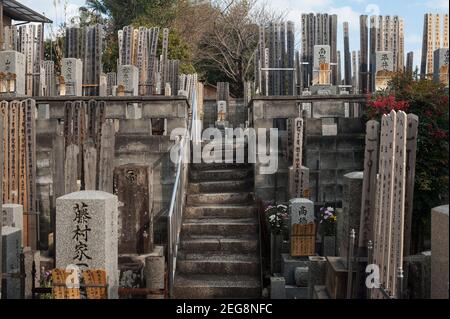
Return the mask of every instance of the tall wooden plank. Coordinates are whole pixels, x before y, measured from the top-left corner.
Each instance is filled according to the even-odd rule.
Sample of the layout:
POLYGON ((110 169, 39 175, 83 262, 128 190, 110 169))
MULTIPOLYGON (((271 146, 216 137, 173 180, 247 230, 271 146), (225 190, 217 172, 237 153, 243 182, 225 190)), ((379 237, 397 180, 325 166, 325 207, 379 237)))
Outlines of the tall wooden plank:
POLYGON ((361 212, 358 247, 359 247, 359 256, 366 256, 366 250, 368 241, 373 239, 373 233, 376 195, 377 181, 377 167, 379 147, 379 132, 380 126, 377 121, 368 121, 366 125, 365 150, 364 165, 363 193, 362 194, 361 212))
POLYGON ((18 203, 18 181, 17 170, 19 163, 18 135, 19 127, 19 116, 20 102, 16 101, 10 102, 9 127, 9 146, 8 148, 10 153, 9 160, 9 187, 10 199, 11 203, 18 203))
POLYGON ((2 116, 2 135, 3 137, 2 142, 3 152, 2 156, 3 162, 2 175, 3 173, 2 186, 2 190, 3 190, 2 194, 3 202, 6 203, 10 201, 9 176, 9 116, 9 103, 3 100, 0 104, 0 112, 2 116))
POLYGON ((99 177, 99 182, 98 189, 106 192, 113 193, 113 176, 114 162, 115 134, 115 129, 114 120, 108 118, 102 126, 102 131, 100 147, 99 165, 99 169, 98 173, 99 177))
POLYGON ((392 226, 393 196, 394 176, 395 141, 396 133, 396 120, 397 116, 394 110, 388 115, 388 132, 386 149, 387 148, 386 168, 384 173, 385 175, 386 185, 384 189, 385 198, 383 208, 384 217, 382 221, 382 240, 381 245, 383 250, 383 254, 381 258, 381 262, 382 266, 381 271, 381 277, 385 288, 389 291, 390 288, 388 279, 392 270, 389 262, 392 236, 391 232, 392 226))
POLYGON ((404 256, 411 254, 411 237, 412 225, 413 203, 414 192, 415 170, 417 143, 419 117, 413 114, 408 114, 407 132, 406 151, 406 170, 405 193, 405 209, 404 242, 404 256))
POLYGON ((387 261, 389 264, 389 273, 387 278, 390 296, 396 296, 397 279, 397 271, 399 267, 402 267, 403 259, 403 243, 405 192, 406 154, 406 140, 407 118, 406 113, 399 111, 396 116, 395 143, 394 155, 393 190, 392 221, 391 228, 386 230, 390 232, 391 240, 390 245, 389 260, 387 261))
POLYGON ((27 170, 27 177, 28 187, 27 191, 28 203, 28 212, 29 216, 28 225, 28 245, 34 250, 38 249, 39 235, 38 229, 39 225, 37 205, 36 186, 36 125, 35 121, 36 117, 36 106, 35 101, 31 99, 27 99, 23 103, 26 109, 25 111, 26 117, 26 148, 27 170))
MULTIPOLYGON (((382 236, 381 233, 382 232, 383 206, 385 181, 384 177, 385 165, 387 150, 387 133, 388 129, 387 120, 387 116, 383 114, 381 121, 380 145, 379 148, 379 157, 378 174, 376 196, 374 223, 373 230, 374 228, 373 241, 373 263, 380 267, 380 274, 382 269, 381 260, 382 250, 380 245, 382 236)), ((374 291, 371 296, 376 299, 380 298, 380 294, 379 291, 374 291)), ((381 281, 381 275, 380 278, 381 281)))

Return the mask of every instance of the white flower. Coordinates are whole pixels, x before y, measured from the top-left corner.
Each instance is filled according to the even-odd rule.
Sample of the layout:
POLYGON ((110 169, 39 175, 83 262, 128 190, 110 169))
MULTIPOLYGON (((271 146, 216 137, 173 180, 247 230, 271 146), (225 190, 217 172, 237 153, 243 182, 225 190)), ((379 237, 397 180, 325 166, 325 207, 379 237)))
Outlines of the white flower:
POLYGON ((334 209, 332 207, 328 207, 327 210, 327 211, 332 212, 334 212, 334 209))

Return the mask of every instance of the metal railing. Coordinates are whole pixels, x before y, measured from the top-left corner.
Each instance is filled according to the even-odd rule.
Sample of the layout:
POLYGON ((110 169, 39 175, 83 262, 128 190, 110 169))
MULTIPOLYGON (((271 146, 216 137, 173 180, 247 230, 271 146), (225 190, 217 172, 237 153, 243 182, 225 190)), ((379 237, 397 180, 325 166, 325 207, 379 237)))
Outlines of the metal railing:
POLYGON ((168 286, 169 298, 173 297, 173 289, 175 277, 178 250, 180 238, 180 234, 186 198, 186 191, 188 183, 188 165, 191 154, 191 142, 198 142, 199 130, 201 129, 199 121, 197 121, 197 102, 196 93, 194 89, 191 101, 191 117, 186 132, 173 147, 178 147, 179 151, 176 163, 176 174, 175 181, 172 193, 168 217, 168 286))

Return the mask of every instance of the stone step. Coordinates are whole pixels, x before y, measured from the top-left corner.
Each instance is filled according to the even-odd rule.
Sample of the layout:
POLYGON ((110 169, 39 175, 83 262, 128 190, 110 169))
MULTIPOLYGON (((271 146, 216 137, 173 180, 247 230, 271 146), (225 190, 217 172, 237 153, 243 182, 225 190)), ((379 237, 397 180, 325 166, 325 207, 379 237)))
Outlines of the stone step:
POLYGON ((190 171, 190 182, 214 181, 219 181, 240 180, 252 177, 253 175, 253 171, 249 169, 222 169, 218 170, 206 170, 190 171))
POLYGON ((189 193, 193 194, 198 193, 210 193, 231 192, 235 192, 239 191, 252 190, 254 185, 253 179, 247 179, 243 180, 223 181, 210 181, 198 183, 190 183, 188 189, 189 193))
POLYGON ((187 206, 183 216, 186 218, 251 218, 256 216, 256 206, 252 205, 245 206, 243 205, 207 205, 203 206, 187 206))
POLYGON ((187 194, 187 200, 186 205, 194 205, 217 204, 248 204, 254 202, 254 194, 249 192, 243 192, 241 193, 211 193, 187 194))
POLYGON ((210 253, 184 253, 181 250, 177 258, 177 271, 182 274, 212 274, 235 275, 249 275, 258 276, 260 269, 259 259, 256 254, 232 254, 210 253))
POLYGON ((227 219, 225 218, 214 218, 212 219, 206 218, 200 219, 186 219, 183 221, 181 233, 183 239, 189 238, 189 236, 196 235, 228 235, 230 236, 244 234, 257 234, 258 227, 256 218, 227 219))
POLYGON ((203 171, 206 170, 221 170, 240 169, 249 170, 252 168, 251 164, 241 163, 205 163, 201 162, 203 163, 192 163, 190 167, 192 172, 192 170, 194 170, 198 171, 199 170, 203 171))
POLYGON ((177 274, 175 279, 174 288, 174 297, 178 299, 187 299, 234 298, 261 298, 261 283, 259 277, 253 276, 246 276, 240 275, 236 276, 228 275, 213 275, 209 274, 205 275, 179 275, 177 274))
POLYGON ((184 252, 211 252, 244 253, 258 253, 258 241, 257 236, 240 236, 232 237, 204 236, 200 235, 198 236, 192 236, 191 238, 183 240, 181 243, 181 250, 184 252))

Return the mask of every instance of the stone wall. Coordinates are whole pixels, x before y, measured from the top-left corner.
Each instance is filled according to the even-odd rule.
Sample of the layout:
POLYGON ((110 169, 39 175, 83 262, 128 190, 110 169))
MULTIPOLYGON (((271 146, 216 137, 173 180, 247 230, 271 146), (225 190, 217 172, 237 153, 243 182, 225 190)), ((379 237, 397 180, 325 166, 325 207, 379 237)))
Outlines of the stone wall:
MULTIPOLYGON (((153 182, 154 200, 155 224, 160 224, 160 227, 155 226, 155 243, 159 243, 167 236, 159 232, 165 232, 165 223, 164 216, 169 205, 175 176, 175 167, 170 160, 169 151, 174 142, 170 140, 170 133, 174 128, 187 126, 188 109, 189 105, 184 98, 171 98, 158 97, 141 100, 136 103, 127 103, 126 98, 106 99, 106 119, 115 119, 115 152, 114 167, 128 163, 151 164, 154 172, 153 182), (164 135, 152 135, 152 119, 162 119, 166 125, 164 135), (129 107, 137 107, 136 108, 131 112, 129 107)), ((52 232, 54 220, 56 186, 54 182, 56 160, 55 148, 56 138, 64 117, 64 100, 59 98, 48 100, 37 101, 38 116, 36 120, 37 186, 38 205, 40 214, 40 235, 41 249, 46 249, 48 234, 52 232)))

